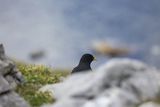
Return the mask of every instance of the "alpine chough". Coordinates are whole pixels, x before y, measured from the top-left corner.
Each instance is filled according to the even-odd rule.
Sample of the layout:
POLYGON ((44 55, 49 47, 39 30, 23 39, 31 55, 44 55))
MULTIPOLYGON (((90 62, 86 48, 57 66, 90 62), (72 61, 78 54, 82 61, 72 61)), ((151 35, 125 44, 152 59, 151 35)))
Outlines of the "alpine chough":
POLYGON ((95 60, 95 56, 94 58, 93 55, 89 54, 84 54, 81 58, 79 63, 77 67, 75 67, 72 71, 72 73, 74 73, 86 71, 92 70, 91 67, 91 62, 95 60))

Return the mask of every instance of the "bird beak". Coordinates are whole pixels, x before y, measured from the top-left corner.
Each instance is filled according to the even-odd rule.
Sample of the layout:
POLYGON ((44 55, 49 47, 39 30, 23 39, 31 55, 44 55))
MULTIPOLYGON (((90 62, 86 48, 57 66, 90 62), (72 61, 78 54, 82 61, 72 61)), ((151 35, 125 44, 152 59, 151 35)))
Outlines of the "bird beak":
POLYGON ((97 60, 95 56, 93 60, 96 61, 97 61, 97 60))

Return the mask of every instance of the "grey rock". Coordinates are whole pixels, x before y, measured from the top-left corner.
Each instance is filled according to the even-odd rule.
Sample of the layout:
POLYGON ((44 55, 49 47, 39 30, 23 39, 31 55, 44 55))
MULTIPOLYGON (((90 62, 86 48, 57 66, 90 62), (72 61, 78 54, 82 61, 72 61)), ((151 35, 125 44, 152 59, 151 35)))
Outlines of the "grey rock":
POLYGON ((54 95, 54 96, 57 100, 56 104, 43 106, 44 107, 134 107, 142 103, 152 99, 160 98, 160 72, 156 69, 136 60, 126 59, 113 59, 102 66, 93 72, 78 73, 73 75, 69 77, 62 83, 54 85, 50 88, 44 87, 45 91, 50 91, 51 89, 54 95))
POLYGON ((0 77, 0 93, 3 93, 8 91, 11 90, 10 84, 9 84, 7 80, 6 82, 6 80, 1 74, 0 77))
POLYGON ((25 102, 23 98, 22 98, 16 93, 12 91, 10 92, 5 93, 1 95, 0 96, 0 107, 29 107, 29 105, 25 102))
POLYGON ((44 58, 46 53, 45 54, 45 50, 38 50, 31 52, 29 55, 29 56, 31 60, 36 60, 34 61, 44 58))
POLYGON ((145 103, 140 105, 139 107, 160 107, 160 104, 159 104, 155 102, 149 101, 151 102, 147 102, 145 103))
POLYGON ((23 83, 24 79, 22 75, 16 67, 15 65, 5 54, 4 48, 2 44, 0 44, 0 107, 30 107, 28 103, 15 92, 14 91, 15 87, 16 89, 17 84, 19 84, 23 83))

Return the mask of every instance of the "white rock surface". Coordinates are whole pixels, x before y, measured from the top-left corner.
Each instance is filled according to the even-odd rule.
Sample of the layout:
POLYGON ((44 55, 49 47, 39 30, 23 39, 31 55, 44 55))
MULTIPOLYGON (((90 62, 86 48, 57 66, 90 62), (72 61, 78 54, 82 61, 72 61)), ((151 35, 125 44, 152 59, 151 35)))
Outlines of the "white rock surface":
POLYGON ((145 103, 139 106, 140 107, 160 107, 160 104, 153 102, 148 102, 146 103, 145 103))
POLYGON ((133 107, 149 100, 158 98, 159 97, 160 97, 159 91, 160 93, 160 72, 154 68, 144 64, 144 63, 135 60, 127 59, 113 59, 99 68, 93 72, 78 73, 71 76, 62 83, 51 86, 52 85, 42 88, 46 91, 52 90, 52 92, 57 100, 58 101, 54 104, 50 105, 45 105, 42 107, 133 107))

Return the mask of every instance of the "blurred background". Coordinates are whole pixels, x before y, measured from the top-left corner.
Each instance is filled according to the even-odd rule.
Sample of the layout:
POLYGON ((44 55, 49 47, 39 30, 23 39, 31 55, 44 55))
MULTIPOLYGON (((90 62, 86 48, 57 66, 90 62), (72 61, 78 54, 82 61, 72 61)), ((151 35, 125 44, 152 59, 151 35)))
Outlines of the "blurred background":
POLYGON ((155 66, 159 68, 160 60, 160 0, 83 0, 85 1, 79 0, 0 0, 0 43, 4 44, 6 52, 10 57, 23 61, 31 63, 43 64, 54 67, 63 68, 71 68, 78 64, 79 59, 83 53, 92 53, 97 57, 98 61, 95 63, 93 63, 93 67, 97 67, 100 64, 114 57, 126 57, 138 59, 155 66))

